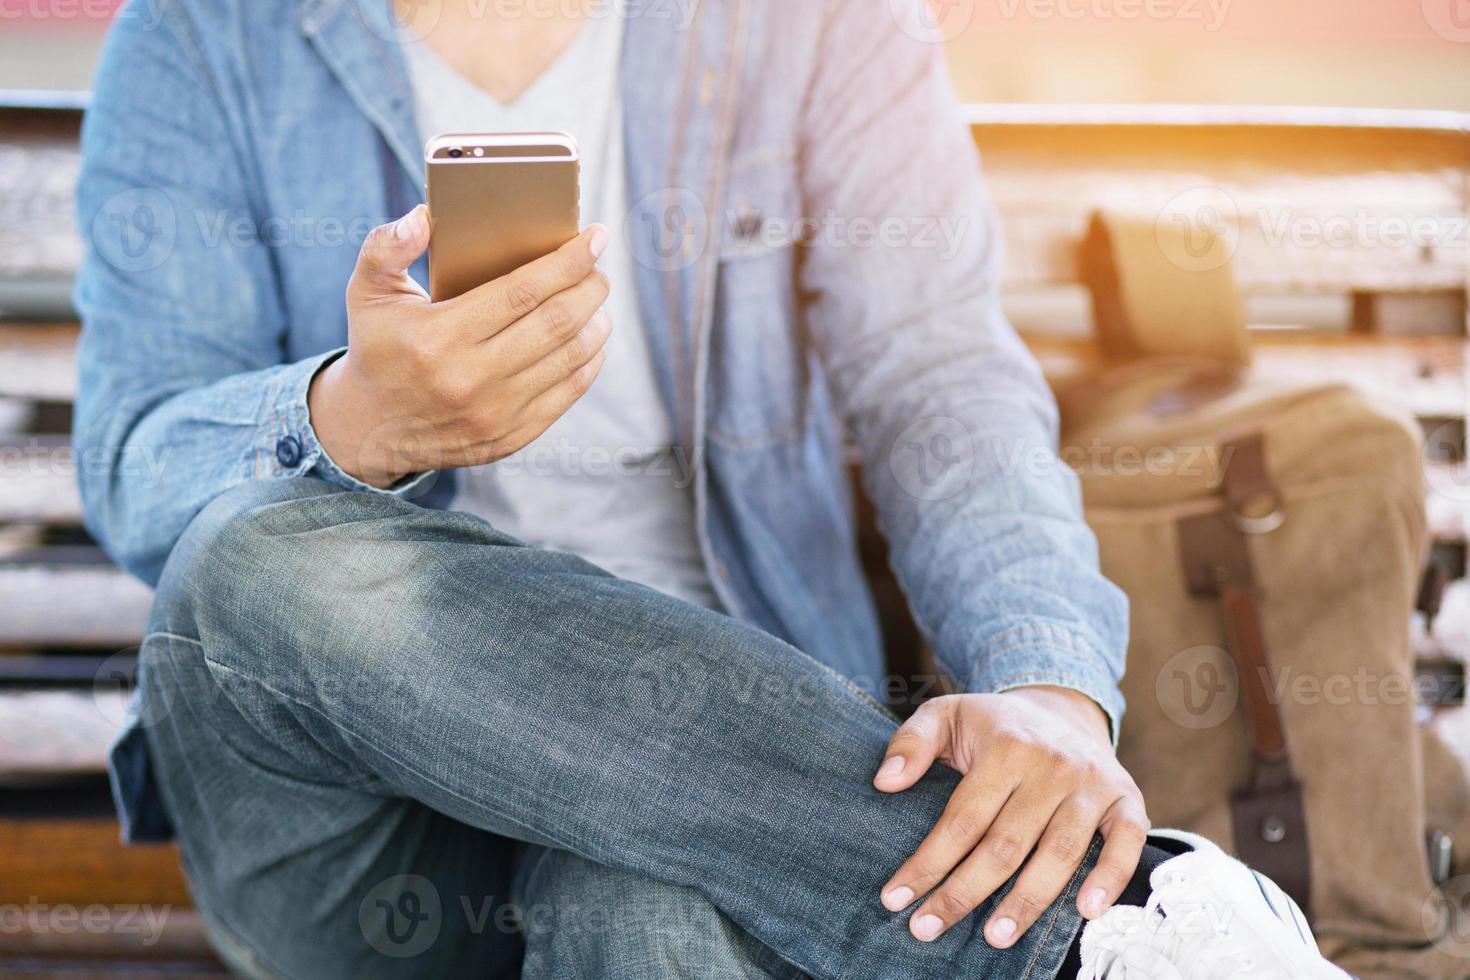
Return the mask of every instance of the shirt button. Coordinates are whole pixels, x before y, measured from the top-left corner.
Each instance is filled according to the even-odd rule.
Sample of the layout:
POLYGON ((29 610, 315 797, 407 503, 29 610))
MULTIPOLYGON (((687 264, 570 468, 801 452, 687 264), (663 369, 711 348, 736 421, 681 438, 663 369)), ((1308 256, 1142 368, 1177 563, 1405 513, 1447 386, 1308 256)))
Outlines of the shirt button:
POLYGON ((283 467, 291 468, 300 463, 303 453, 301 444, 297 438, 288 435, 280 439, 277 443, 275 449, 276 458, 283 467))

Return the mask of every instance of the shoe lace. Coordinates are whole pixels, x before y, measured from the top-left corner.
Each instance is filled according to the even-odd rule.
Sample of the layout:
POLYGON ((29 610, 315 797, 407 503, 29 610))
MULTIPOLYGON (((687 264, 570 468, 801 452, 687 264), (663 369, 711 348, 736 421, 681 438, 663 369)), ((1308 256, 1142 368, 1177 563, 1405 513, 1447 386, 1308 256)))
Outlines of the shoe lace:
MULTIPOLYGON (((1230 977, 1252 977, 1256 961, 1229 941, 1234 937, 1231 922, 1194 887, 1187 876, 1175 874, 1167 876, 1151 895, 1139 915, 1116 916, 1111 930, 1105 929, 1089 949, 1084 941, 1084 964, 1077 980, 1223 980, 1230 977)), ((1113 910, 1088 928, 1100 924, 1117 910, 1113 910)))

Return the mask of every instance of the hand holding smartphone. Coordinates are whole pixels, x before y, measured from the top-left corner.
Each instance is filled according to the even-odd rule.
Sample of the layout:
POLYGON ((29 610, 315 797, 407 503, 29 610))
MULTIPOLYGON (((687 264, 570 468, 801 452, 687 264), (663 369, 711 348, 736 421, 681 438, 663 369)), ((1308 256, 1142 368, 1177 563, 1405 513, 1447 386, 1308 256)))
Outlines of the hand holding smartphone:
POLYGON ((312 378, 307 404, 317 439, 331 460, 351 476, 384 488, 421 471, 482 465, 509 456, 534 440, 588 390, 603 364, 612 322, 602 307, 610 291, 607 277, 595 266, 609 240, 608 228, 596 224, 578 234, 578 158, 575 143, 561 133, 516 136, 462 135, 435 138, 426 152, 430 209, 422 206, 367 236, 347 291, 348 344, 346 353, 326 365, 312 378), (432 298, 407 272, 429 250, 432 298))
POLYGON ((431 139, 425 149, 426 191, 432 222, 430 253, 430 295, 435 302, 453 298, 551 253, 579 234, 579 151, 574 138, 563 132, 501 134, 473 133, 444 134, 431 139))

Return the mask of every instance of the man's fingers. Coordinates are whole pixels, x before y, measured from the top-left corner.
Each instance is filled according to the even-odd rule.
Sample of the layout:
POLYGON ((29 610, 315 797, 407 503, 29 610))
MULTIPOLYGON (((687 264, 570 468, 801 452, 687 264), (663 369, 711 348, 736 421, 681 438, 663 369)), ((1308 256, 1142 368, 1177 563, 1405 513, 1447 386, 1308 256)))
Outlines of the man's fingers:
POLYGON ((506 441, 503 455, 509 455, 528 445, 543 433, 589 390, 599 374, 605 360, 605 351, 599 350, 590 360, 577 370, 533 399, 527 406, 522 415, 526 422, 520 430, 506 441))
POLYGON ((1097 864, 1084 881, 1080 889, 1077 903, 1079 912, 1089 921, 1101 915, 1116 902, 1137 870, 1147 838, 1149 823, 1143 807, 1136 796, 1129 795, 1121 798, 1111 806, 1099 824, 1099 831, 1105 839, 1097 864))
POLYGON ((1020 869, 1051 819, 1060 801, 1060 793, 1054 794, 1042 788, 1028 792, 1024 788, 1007 800, 970 853, 926 899, 910 918, 910 930, 915 937, 925 941, 933 940, 984 902, 1020 869))
POLYGON ((910 788, 949 748, 949 710, 943 697, 924 704, 902 725, 890 740, 874 780, 875 788, 885 792, 897 792, 910 788))
POLYGON ((592 271, 607 244, 609 233, 603 225, 593 225, 555 251, 497 279, 476 288, 449 302, 455 304, 472 323, 471 332, 478 335, 473 339, 483 339, 493 336, 511 324, 529 315, 554 296, 582 282, 592 271))
POLYGON ((986 938, 994 948, 1007 948, 1014 944, 1064 891, 1087 856, 1102 813, 1101 808, 1073 797, 1059 807, 1013 887, 992 914, 985 927, 986 938))
POLYGON ((891 911, 901 910, 936 887, 958 865, 966 858, 986 834, 997 814, 1001 812, 1015 784, 1015 779, 1008 777, 1000 779, 973 776, 962 780, 935 826, 909 859, 897 870, 881 892, 881 901, 891 911))
POLYGON ((526 394, 522 396, 532 399, 573 377, 595 358, 604 354, 604 349, 613 327, 611 317, 604 311, 597 311, 583 327, 558 347, 550 351, 538 362, 516 373, 507 381, 526 394))
POLYGON ((418 298, 427 298, 423 289, 408 276, 407 271, 428 247, 430 235, 428 208, 424 205, 419 205, 395 222, 377 227, 364 240, 349 286, 349 298, 364 303, 379 299, 412 295, 418 298))
POLYGON ((499 371, 508 375, 524 370, 543 360, 581 333, 606 302, 609 294, 609 281, 601 271, 595 269, 578 283, 552 297, 530 314, 484 342, 485 352, 499 371))

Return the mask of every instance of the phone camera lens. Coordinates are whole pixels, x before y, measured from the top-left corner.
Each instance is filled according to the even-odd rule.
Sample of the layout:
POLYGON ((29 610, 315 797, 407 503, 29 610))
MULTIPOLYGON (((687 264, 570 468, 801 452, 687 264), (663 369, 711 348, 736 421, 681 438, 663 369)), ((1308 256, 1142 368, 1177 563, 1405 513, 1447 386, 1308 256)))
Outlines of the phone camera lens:
POLYGON ((448 155, 452 158, 457 159, 463 157, 463 150, 459 148, 453 148, 448 151, 448 155))

